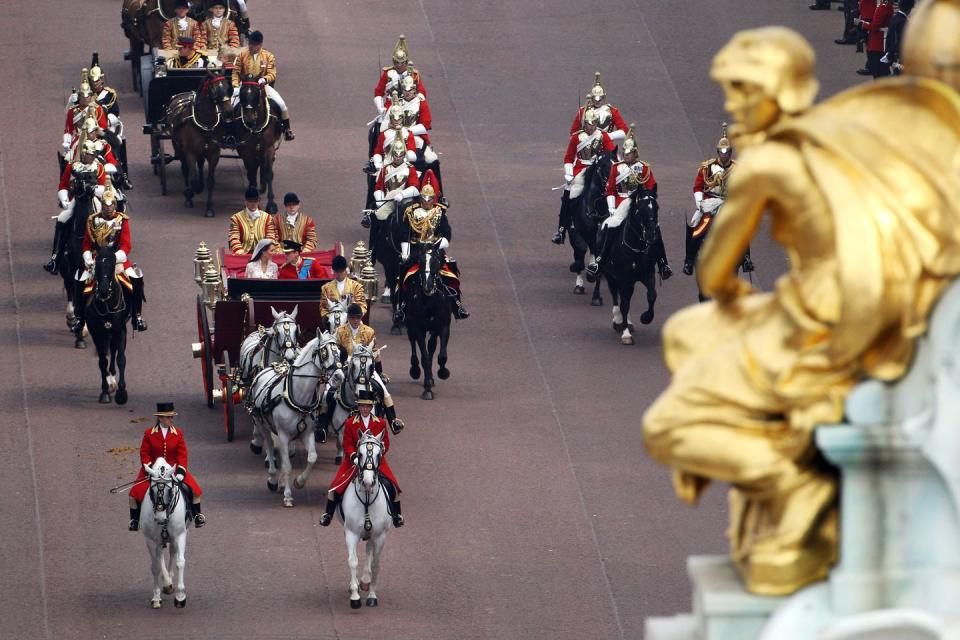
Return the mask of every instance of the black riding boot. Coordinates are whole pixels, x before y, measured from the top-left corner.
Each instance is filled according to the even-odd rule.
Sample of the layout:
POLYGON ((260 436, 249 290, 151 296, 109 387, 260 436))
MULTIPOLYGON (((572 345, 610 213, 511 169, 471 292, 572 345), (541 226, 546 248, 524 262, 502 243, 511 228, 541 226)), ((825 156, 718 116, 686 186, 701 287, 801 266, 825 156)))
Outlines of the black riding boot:
POLYGON ((194 528, 200 528, 206 524, 206 519, 202 511, 201 502, 194 502, 191 506, 194 522, 194 528))
MULTIPOLYGON (((380 121, 378 120, 371 125, 368 131, 368 152, 367 157, 372 158, 376 148, 380 132, 380 121)), ((370 163, 372 166, 372 159, 370 163)))
POLYGON ((569 207, 569 191, 565 190, 562 195, 561 206, 558 222, 558 229, 551 241, 555 244, 562 245, 565 240, 567 230, 571 223, 569 207))
POLYGON ((133 288, 131 298, 131 321, 133 329, 141 332, 147 330, 147 324, 142 317, 142 306, 145 299, 143 277, 137 278, 129 278, 133 288))
POLYGON ((58 268, 57 261, 62 249, 63 241, 66 235, 65 231, 67 224, 59 221, 55 222, 55 228, 51 259, 42 267, 48 272, 54 275, 58 273, 58 268))
POLYGON ((744 273, 749 273, 754 272, 755 268, 751 258, 751 254, 749 244, 746 250, 741 264, 741 268, 744 273))
POLYGON ((595 282, 598 273, 602 262, 606 259, 609 248, 609 237, 611 233, 609 228, 601 228, 599 242, 599 255, 595 256, 589 265, 586 266, 585 273, 586 277, 589 282, 595 282))
POLYGON ((332 520, 338 506, 342 500, 342 496, 331 490, 327 495, 326 508, 325 512, 321 517, 319 521, 320 526, 329 526, 332 520))
POLYGON ((669 279, 672 275, 672 270, 669 265, 667 259, 666 252, 661 233, 660 233, 658 227, 657 247, 656 245, 657 257, 657 264, 658 270, 662 279, 665 280, 669 279))
POLYGON ((324 402, 327 408, 324 412, 319 414, 314 434, 315 441, 319 443, 326 443, 326 430, 330 423, 335 407, 336 398, 334 390, 330 389, 325 394, 324 402))
POLYGON ((693 236, 694 229, 687 224, 685 227, 685 258, 682 270, 684 274, 689 275, 693 274, 696 257, 696 240, 693 236))
POLYGON ((127 157, 126 140, 123 140, 118 151, 119 155, 118 159, 121 165, 120 169, 123 173, 121 181, 121 187, 124 191, 133 189, 133 185, 129 178, 129 173, 127 157))
POLYGON ((140 508, 140 504, 135 508, 130 508, 130 514, 129 531, 135 531, 139 530, 140 508))
POLYGON ((454 299, 455 306, 454 313, 454 317, 459 320, 463 320, 470 317, 470 313, 466 309, 462 303, 462 292, 458 289, 456 289, 454 299))
POLYGON ((396 499, 392 499, 390 508, 394 526, 396 528, 401 528, 404 524, 404 520, 401 511, 401 506, 400 501, 396 499))
POLYGON ((294 140, 295 136, 290 127, 290 122, 288 118, 281 120, 281 127, 285 140, 290 141, 294 140))

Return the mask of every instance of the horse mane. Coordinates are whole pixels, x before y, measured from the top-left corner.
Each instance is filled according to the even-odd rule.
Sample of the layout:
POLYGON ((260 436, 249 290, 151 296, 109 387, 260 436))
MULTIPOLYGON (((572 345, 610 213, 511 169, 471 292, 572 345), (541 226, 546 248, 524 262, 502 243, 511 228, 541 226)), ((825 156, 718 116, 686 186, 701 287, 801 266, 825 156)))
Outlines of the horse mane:
POLYGON ((201 85, 198 91, 198 95, 207 95, 212 85, 225 80, 225 76, 219 73, 217 74, 211 75, 206 78, 201 85))

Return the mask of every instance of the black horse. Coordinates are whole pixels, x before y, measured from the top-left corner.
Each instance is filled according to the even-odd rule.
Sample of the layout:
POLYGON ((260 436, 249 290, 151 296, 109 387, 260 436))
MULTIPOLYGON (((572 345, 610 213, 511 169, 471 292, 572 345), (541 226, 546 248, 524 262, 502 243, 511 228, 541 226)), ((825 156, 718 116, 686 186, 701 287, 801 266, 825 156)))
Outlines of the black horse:
POLYGON ((278 106, 267 98, 266 92, 255 77, 249 76, 241 82, 237 105, 233 116, 237 143, 237 151, 243 162, 246 172, 249 187, 257 187, 258 172, 260 181, 260 193, 266 191, 268 200, 266 212, 274 215, 278 210, 273 189, 274 173, 273 169, 276 152, 283 137, 283 133, 278 106))
POLYGON ((130 293, 115 276, 116 259, 114 249, 102 246, 96 253, 93 280, 93 288, 84 305, 83 317, 96 347, 101 375, 101 392, 99 398, 99 403, 110 403, 111 379, 115 378, 116 389, 115 400, 118 405, 126 404, 128 398, 125 380, 127 322, 130 316, 130 293))
MULTIPOLYGON (((612 168, 612 154, 602 152, 591 165, 584 170, 584 190, 580 196, 570 200, 567 206, 571 207, 572 228, 570 230, 570 242, 573 249, 574 259, 570 266, 570 271, 578 276, 574 291, 577 294, 585 294, 582 277, 585 266, 584 260, 588 249, 592 255, 597 255, 599 250, 597 241, 599 226, 609 213, 606 201, 606 184, 612 168)), ((596 282, 591 300, 591 306, 601 306, 603 302, 600 292, 600 283, 596 282)))
POLYGON ((74 194, 72 217, 63 229, 58 229, 58 233, 66 233, 66 238, 57 238, 56 243, 60 248, 55 248, 58 253, 56 263, 56 267, 62 278, 68 302, 67 313, 67 326, 75 334, 75 348, 86 348, 83 336, 82 307, 83 302, 82 285, 77 278, 84 268, 82 255, 83 251, 83 240, 88 218, 91 212, 91 205, 97 183, 96 176, 93 172, 74 174, 71 180, 70 192, 74 194))
MULTIPOLYGON (((393 213, 384 221, 376 220, 375 216, 371 214, 370 241, 370 246, 376 259, 382 266, 384 272, 386 286, 390 288, 390 298, 393 317, 400 301, 397 282, 400 276, 401 258, 401 244, 403 232, 403 213, 413 201, 405 200, 396 206, 393 213)), ((394 319, 391 329, 391 334, 399 336, 402 332, 402 325, 394 319)))
POLYGON ((433 400, 433 357, 437 352, 438 376, 443 381, 451 375, 446 366, 448 345, 453 304, 440 275, 443 260, 438 250, 430 247, 421 250, 417 258, 418 271, 404 283, 402 293, 405 304, 405 322, 411 347, 410 376, 415 380, 419 379, 422 371, 424 377, 422 399, 433 400))
POLYGON ((655 197, 643 189, 638 189, 632 196, 628 215, 619 229, 619 236, 610 237, 611 244, 610 257, 601 263, 601 272, 607 281, 613 301, 613 328, 621 333, 621 344, 633 344, 632 332, 634 328, 629 318, 630 306, 636 283, 640 282, 646 287, 648 308, 640 317, 641 324, 649 324, 654 318, 654 307, 657 296, 656 287, 656 270, 657 246, 659 230, 657 221, 658 205, 655 197))

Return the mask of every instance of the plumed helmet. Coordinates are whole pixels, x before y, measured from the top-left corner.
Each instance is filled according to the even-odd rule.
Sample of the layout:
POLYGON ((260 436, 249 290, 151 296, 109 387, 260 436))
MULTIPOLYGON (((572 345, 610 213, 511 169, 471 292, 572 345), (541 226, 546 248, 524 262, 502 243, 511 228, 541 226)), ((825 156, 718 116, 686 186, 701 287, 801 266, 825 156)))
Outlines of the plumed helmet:
POLYGON ((597 125, 597 116, 596 111, 591 108, 587 108, 584 112, 583 117, 583 124, 586 125, 586 124, 597 125))
POLYGON ((594 84, 587 97, 598 103, 602 101, 606 96, 604 87, 602 86, 600 72, 595 72, 595 79, 594 84))
POLYGON ((917 4, 917 8, 912 11, 905 31, 902 52, 902 61, 907 74, 937 79, 960 91, 960 0, 928 0, 917 4))
POLYGON ((396 64, 409 63, 409 53, 405 37, 405 35, 401 34, 392 52, 392 61, 396 64))
POLYGON ((624 140, 622 144, 622 152, 624 156, 629 153, 638 151, 638 144, 635 137, 634 130, 635 125, 631 123, 624 140))
POLYGON ((407 146, 401 135, 396 135, 389 148, 391 156, 394 158, 401 157, 405 157, 407 146))
POLYGON ((415 78, 411 75, 405 75, 402 79, 400 84, 402 91, 406 92, 417 88, 417 83, 415 78))
POLYGON ((111 206, 115 205, 117 198, 117 193, 113 186, 110 178, 106 176, 104 191, 100 199, 104 206, 111 206))
POLYGON ((97 152, 96 145, 94 141, 84 139, 81 145, 81 155, 89 155, 96 156, 97 152))
POLYGON ((98 52, 93 52, 89 73, 89 81, 92 83, 97 82, 101 80, 105 80, 105 74, 99 64, 99 56, 98 52))
POLYGON ((79 97, 89 97, 93 95, 92 89, 89 83, 83 82, 77 92, 79 97))
POLYGON ((89 116, 84 119, 82 127, 85 132, 90 133, 100 130, 99 126, 95 118, 89 116))
POLYGON ((717 144, 717 150, 718 154, 729 153, 732 149, 732 144, 728 137, 728 125, 725 121, 722 125, 722 130, 721 137, 717 144))
POLYGON ((428 169, 424 174, 419 191, 421 199, 430 200, 436 197, 439 192, 439 186, 435 175, 432 169, 428 169))
POLYGON ((402 107, 395 101, 394 101, 388 111, 388 116, 390 120, 402 120, 404 115, 402 107))

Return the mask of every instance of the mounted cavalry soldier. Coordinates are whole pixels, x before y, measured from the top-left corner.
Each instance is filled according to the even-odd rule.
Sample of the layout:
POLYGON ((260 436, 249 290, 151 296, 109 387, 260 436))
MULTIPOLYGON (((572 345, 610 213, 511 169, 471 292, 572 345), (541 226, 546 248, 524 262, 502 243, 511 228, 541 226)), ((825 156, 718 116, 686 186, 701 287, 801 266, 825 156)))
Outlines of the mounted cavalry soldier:
MULTIPOLYGON (((145 299, 143 276, 142 272, 130 259, 132 244, 129 217, 117 211, 117 194, 108 180, 105 190, 99 201, 99 211, 88 217, 82 244, 82 258, 87 269, 82 275, 79 281, 87 283, 87 287, 92 291, 93 281, 94 254, 101 248, 110 247, 115 251, 117 270, 118 280, 131 295, 127 296, 131 306, 130 313, 133 330, 140 331, 147 331, 147 325, 142 316, 142 304, 145 299)), ((89 293, 85 287, 84 294, 89 293)))
MULTIPOLYGON (((370 125, 368 137, 368 157, 373 155, 375 147, 387 109, 387 101, 389 96, 402 90, 402 82, 404 78, 409 77, 413 79, 417 92, 421 95, 426 96, 427 92, 422 82, 420 74, 417 70, 413 68, 409 58, 409 53, 404 34, 400 36, 392 52, 392 66, 384 67, 374 91, 374 102, 378 115, 370 125)), ((365 171, 373 172, 369 164, 365 171)))
POLYGON ((254 187, 249 187, 245 193, 245 208, 239 211, 231 216, 228 237, 228 244, 230 252, 234 254, 248 254, 252 252, 257 243, 264 239, 277 240, 276 232, 273 224, 273 217, 259 208, 259 191, 254 187))
MULTIPOLYGON (((104 167, 105 171, 111 179, 114 179, 118 169, 119 162, 114 154, 112 147, 105 139, 101 138, 102 131, 93 117, 88 117, 83 121, 82 130, 85 135, 85 139, 94 143, 98 159, 104 167)), ((80 138, 78 137, 71 146, 68 156, 75 157, 78 152, 80 143, 80 138)))
POLYGON ((426 97, 418 92, 415 79, 411 76, 405 76, 401 81, 401 88, 402 92, 399 96, 394 92, 386 104, 391 129, 406 128, 414 137, 415 149, 417 156, 415 164, 420 172, 430 168, 434 171, 438 183, 442 186, 442 181, 439 159, 432 147, 429 135, 432 125, 432 116, 426 97), (395 105, 399 106, 399 110, 395 110, 395 105), (394 121, 399 117, 399 122, 394 121))
POLYGON ((167 50, 176 48, 180 38, 185 36, 194 38, 197 50, 205 48, 204 31, 201 24, 189 16, 189 3, 185 0, 177 0, 174 5, 175 17, 167 21, 163 27, 161 42, 161 48, 167 50))
MULTIPOLYGON (((587 274, 595 277, 599 271, 602 262, 608 257, 611 246, 610 238, 617 233, 614 229, 619 229, 629 214, 635 194, 646 195, 657 198, 657 184, 649 163, 639 160, 637 143, 632 124, 622 145, 622 160, 616 163, 608 178, 606 195, 609 214, 600 227, 599 254, 586 268, 587 274)), ((661 276, 665 280, 672 276, 672 271, 668 264, 661 234, 658 233, 657 243, 654 249, 658 270, 661 276)))
POLYGON ((89 83, 89 73, 87 69, 83 69, 81 73, 81 83, 76 95, 76 102, 67 109, 62 142, 63 151, 66 156, 74 142, 79 135, 83 122, 88 116, 88 108, 93 106, 93 116, 101 129, 107 129, 109 125, 106 110, 95 101, 92 88, 89 83))
MULTIPOLYGON (((427 170, 420 188, 419 200, 406 208, 403 215, 403 227, 401 246, 400 288, 402 289, 407 278, 416 273, 417 267, 416 259, 425 248, 436 247, 442 259, 441 277, 455 303, 454 316, 458 319, 467 319, 470 315, 462 304, 459 271, 455 260, 448 259, 446 252, 452 237, 452 230, 446 214, 447 206, 438 201, 441 193, 438 182, 432 171, 427 170)), ((394 321, 399 324, 404 321, 404 303, 402 298, 395 315, 394 321)))
POLYGON ((223 47, 239 48, 241 43, 237 27, 235 23, 224 15, 226 10, 225 0, 214 0, 209 6, 211 16, 204 21, 203 26, 204 37, 208 49, 218 51, 223 47))
POLYGON ((126 143, 123 124, 120 119, 120 110, 116 90, 106 85, 106 75, 100 66, 98 53, 94 51, 88 76, 90 85, 97 102, 105 111, 108 124, 107 130, 115 136, 118 144, 113 150, 120 163, 116 165, 121 171, 122 175, 118 183, 125 190, 131 189, 133 185, 129 179, 129 170, 127 162, 126 143))
POLYGON ((249 33, 247 49, 243 50, 237 58, 233 70, 232 79, 234 107, 238 103, 240 86, 242 81, 254 81, 260 84, 266 92, 267 99, 273 101, 281 111, 281 118, 280 122, 285 140, 292 141, 295 137, 290 127, 289 113, 285 102, 273 85, 276 81, 278 72, 275 55, 263 48, 263 34, 257 30, 249 33))
MULTIPOLYGON (((693 190, 696 208, 687 218, 686 235, 686 253, 683 269, 684 274, 692 275, 698 254, 714 218, 719 212, 726 198, 729 175, 737 162, 731 158, 734 151, 726 132, 726 124, 724 124, 722 135, 717 144, 717 155, 700 164, 695 180, 693 190)), ((748 247, 741 264, 742 270, 746 273, 752 272, 754 268, 748 247)))
POLYGON ((335 278, 325 283, 321 288, 320 313, 321 319, 325 319, 329 312, 329 303, 341 302, 345 307, 356 304, 361 308, 361 317, 367 313, 367 304, 365 292, 361 283, 347 276, 347 261, 345 257, 338 255, 333 258, 332 267, 335 278))
POLYGON ((609 135, 599 129, 596 112, 589 107, 583 113, 583 129, 571 135, 564 158, 564 177, 565 183, 559 218, 558 230, 552 240, 556 244, 563 244, 566 231, 571 226, 573 212, 569 202, 580 197, 585 187, 583 171, 593 164, 600 154, 613 152, 616 147, 609 135))
POLYGON ((277 240, 281 242, 289 240, 302 244, 302 251, 310 252, 315 250, 317 243, 315 223, 313 219, 300 211, 300 200, 296 193, 292 192, 285 194, 283 202, 286 211, 275 213, 273 224, 277 234, 277 240))
POLYGON ((600 79, 600 73, 596 71, 594 84, 587 96, 587 104, 579 108, 571 126, 570 133, 572 135, 583 129, 585 112, 590 108, 594 111, 599 129, 607 133, 616 145, 624 140, 628 127, 620 113, 619 109, 607 103, 606 94, 600 79))
POLYGON ((57 261, 67 239, 66 227, 73 214, 75 196, 83 190, 90 190, 94 196, 99 197, 103 195, 105 189, 107 174, 103 164, 98 160, 95 142, 86 139, 86 134, 81 134, 74 161, 67 164, 61 176, 57 193, 59 205, 63 210, 56 218, 55 229, 51 259, 44 265, 44 269, 53 275, 57 273, 57 261))
POLYGON ((418 146, 423 146, 423 140, 419 140, 414 133, 403 124, 404 113, 400 104, 390 105, 386 113, 388 120, 388 127, 380 132, 371 160, 373 166, 377 171, 382 170, 384 151, 391 146, 394 140, 400 138, 406 145, 405 159, 411 164, 416 161, 418 146))
POLYGON ((202 491, 195 479, 187 468, 188 460, 188 451, 182 429, 174 425, 173 418, 178 415, 172 402, 157 403, 157 409, 154 414, 157 418, 155 425, 145 430, 140 448, 140 466, 137 478, 129 493, 130 511, 129 531, 139 530, 140 506, 149 488, 149 484, 143 465, 151 465, 160 457, 164 458, 175 470, 174 476, 192 496, 192 504, 187 506, 188 518, 193 518, 195 528, 201 528, 207 521, 201 511, 201 501, 202 491))
POLYGON ((173 69, 199 69, 206 68, 209 59, 201 52, 196 50, 194 37, 186 36, 180 36, 177 41, 178 49, 178 55, 171 58, 166 61, 166 67, 173 69))
MULTIPOLYGON (((386 422, 371 413, 376 400, 368 390, 360 390, 358 394, 358 410, 345 421, 343 432, 343 442, 344 458, 330 487, 327 495, 326 510, 318 522, 322 526, 329 526, 346 489, 357 473, 359 459, 357 447, 363 435, 382 436, 384 454, 380 460, 380 479, 388 491, 389 507, 395 527, 401 527, 404 523, 399 499, 400 487, 386 459, 386 454, 389 450, 390 440, 386 422)), ((399 430, 394 430, 395 435, 399 430)))
POLYGON ((416 197, 419 193, 419 174, 408 160, 408 144, 398 135, 388 147, 389 164, 384 164, 380 170, 374 185, 374 210, 366 209, 360 224, 371 227, 370 246, 375 248, 377 235, 377 223, 386 221, 403 201, 416 197), (370 220, 373 212, 374 220, 370 220))

